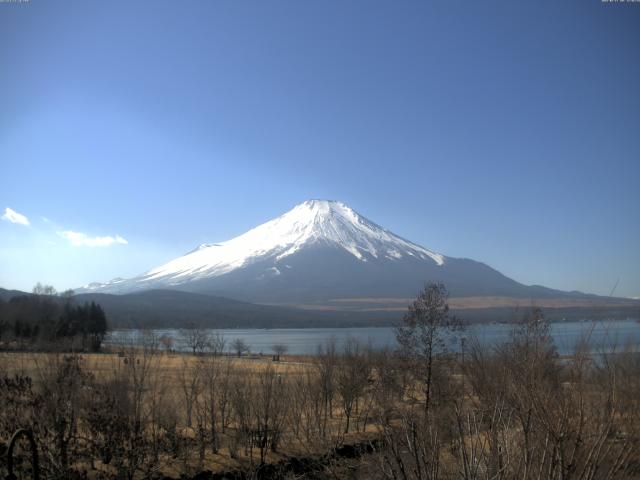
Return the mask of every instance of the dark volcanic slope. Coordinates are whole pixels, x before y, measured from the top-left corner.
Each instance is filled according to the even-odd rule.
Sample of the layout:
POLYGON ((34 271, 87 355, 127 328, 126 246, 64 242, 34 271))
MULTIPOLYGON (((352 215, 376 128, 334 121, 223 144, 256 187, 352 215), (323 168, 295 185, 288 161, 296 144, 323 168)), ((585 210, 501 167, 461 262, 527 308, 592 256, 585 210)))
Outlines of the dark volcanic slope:
POLYGON ((414 297, 426 282, 439 281, 444 283, 452 296, 498 296, 526 298, 586 297, 578 292, 564 292, 538 286, 525 286, 503 275, 485 264, 467 259, 448 258, 443 266, 417 258, 395 259, 372 259, 364 263, 344 250, 331 245, 315 244, 306 247, 280 261, 272 258, 258 261, 221 276, 188 282, 171 287, 179 290, 218 295, 261 303, 294 303, 317 302, 339 298, 364 297, 414 297), (278 275, 268 274, 275 267, 280 271, 278 275))

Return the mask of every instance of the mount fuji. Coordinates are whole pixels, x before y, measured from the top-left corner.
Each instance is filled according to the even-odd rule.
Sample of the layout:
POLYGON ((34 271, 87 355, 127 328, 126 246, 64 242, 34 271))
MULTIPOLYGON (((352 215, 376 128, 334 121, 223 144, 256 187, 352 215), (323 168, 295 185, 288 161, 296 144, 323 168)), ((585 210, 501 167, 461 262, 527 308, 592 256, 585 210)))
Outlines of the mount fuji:
POLYGON ((201 245, 188 253, 131 279, 118 278, 106 283, 93 283, 79 289, 78 293, 92 292, 122 294, 155 289, 166 289, 222 296, 250 302, 298 305, 319 305, 338 302, 363 301, 372 304, 380 303, 380 299, 395 300, 413 297, 427 281, 440 281, 445 283, 452 297, 572 298, 589 296, 575 292, 563 292, 539 286, 526 286, 511 279, 485 264, 473 260, 448 257, 404 239, 364 217, 342 202, 322 200, 309 200, 298 205, 281 216, 256 227, 241 235, 225 242, 201 245))

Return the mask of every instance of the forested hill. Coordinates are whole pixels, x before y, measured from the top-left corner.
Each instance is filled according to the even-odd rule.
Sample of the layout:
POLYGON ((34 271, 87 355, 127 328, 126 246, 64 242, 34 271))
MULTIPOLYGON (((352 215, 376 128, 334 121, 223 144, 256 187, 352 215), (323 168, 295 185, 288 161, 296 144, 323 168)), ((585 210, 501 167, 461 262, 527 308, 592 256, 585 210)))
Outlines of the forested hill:
POLYGON ((168 290, 152 290, 124 295, 117 295, 93 293, 75 295, 78 302, 93 301, 103 306, 114 328, 154 328, 167 327, 176 328, 194 326, 213 328, 267 328, 340 327, 374 325, 390 325, 402 316, 396 312, 365 312, 315 311, 275 306, 253 304, 222 297, 168 290))
POLYGON ((98 351, 108 328, 107 316, 101 306, 93 301, 79 302, 70 293, 58 295, 52 287, 39 288, 31 294, 1 290, 0 295, 0 343, 3 348, 48 348, 52 345, 59 347, 98 351))

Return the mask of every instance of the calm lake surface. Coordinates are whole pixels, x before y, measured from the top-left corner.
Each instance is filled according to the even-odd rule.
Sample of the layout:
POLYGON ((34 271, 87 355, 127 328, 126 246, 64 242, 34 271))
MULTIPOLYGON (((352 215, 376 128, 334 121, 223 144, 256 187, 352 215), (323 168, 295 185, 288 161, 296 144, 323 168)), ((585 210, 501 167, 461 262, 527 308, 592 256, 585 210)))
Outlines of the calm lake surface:
MULTIPOLYGON (((209 329, 208 333, 224 335, 228 345, 233 339, 242 338, 250 347, 252 353, 270 354, 272 345, 283 344, 287 346, 290 354, 315 354, 318 346, 334 338, 339 346, 348 339, 353 338, 377 348, 392 347, 396 345, 393 327, 361 327, 359 328, 313 328, 283 329, 209 329)), ((620 349, 631 344, 636 350, 640 350, 640 324, 637 320, 593 321, 552 323, 551 332, 559 353, 564 355, 572 353, 577 342, 585 335, 590 334, 590 344, 594 352, 609 351, 613 348, 620 349)), ((475 337, 482 345, 495 345, 507 340, 514 326, 507 324, 485 324, 471 326, 449 338, 449 348, 454 351, 459 351, 462 337, 467 338, 467 343, 475 337)), ((107 344, 116 344, 122 342, 138 342, 142 340, 142 332, 138 330, 116 330, 111 332, 105 340, 107 344)), ((169 335, 174 339, 174 348, 178 350, 186 350, 179 329, 158 329, 152 331, 156 336, 169 335)))

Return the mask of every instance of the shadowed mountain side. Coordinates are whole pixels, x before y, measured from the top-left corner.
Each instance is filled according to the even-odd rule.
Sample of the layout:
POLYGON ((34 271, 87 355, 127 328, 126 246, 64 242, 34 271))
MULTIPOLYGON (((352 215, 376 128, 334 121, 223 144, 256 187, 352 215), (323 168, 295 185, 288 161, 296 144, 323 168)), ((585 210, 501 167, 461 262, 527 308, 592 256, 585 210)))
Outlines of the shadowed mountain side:
POLYGON ((24 295, 28 295, 28 293, 17 290, 9 290, 1 288, 0 289, 0 300, 7 302, 8 301, 12 298, 18 296, 24 295))
POLYGON ((221 276, 207 279, 197 280, 170 287, 179 290, 217 295, 261 303, 297 303, 323 301, 338 298, 367 297, 414 297, 425 283, 431 281, 444 282, 452 297, 481 296, 499 296, 525 298, 588 297, 580 292, 564 292, 538 286, 525 286, 505 276, 483 263, 467 259, 448 258, 443 266, 416 258, 389 259, 381 258, 363 262, 339 247, 317 243, 306 247, 280 261, 270 258, 260 260, 221 276))

